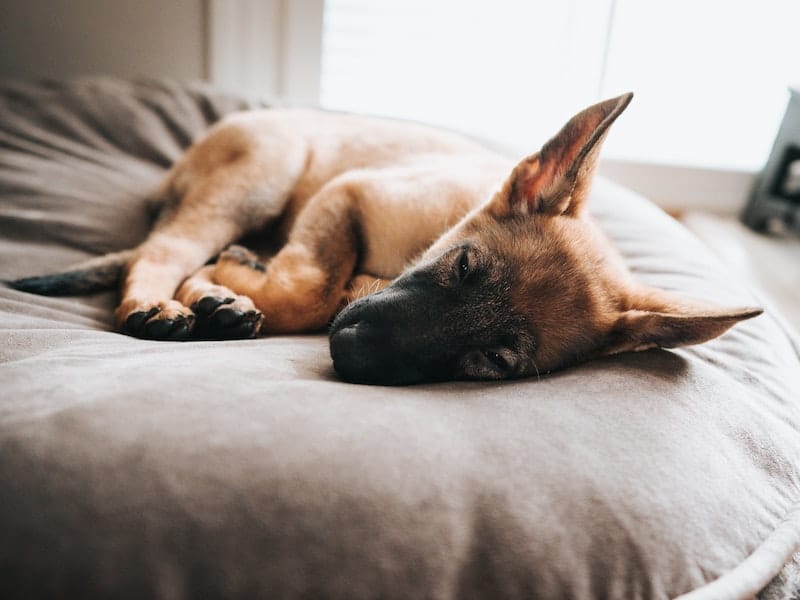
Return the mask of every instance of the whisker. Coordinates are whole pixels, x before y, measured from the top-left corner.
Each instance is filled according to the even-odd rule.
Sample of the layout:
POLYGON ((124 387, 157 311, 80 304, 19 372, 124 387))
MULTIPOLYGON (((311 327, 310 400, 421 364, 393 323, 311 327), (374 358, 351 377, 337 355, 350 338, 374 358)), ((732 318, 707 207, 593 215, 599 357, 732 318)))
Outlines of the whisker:
POLYGON ((533 365, 536 372, 537 377, 537 381, 539 381, 541 380, 540 373, 538 367, 533 359, 531 359, 531 361, 533 365))

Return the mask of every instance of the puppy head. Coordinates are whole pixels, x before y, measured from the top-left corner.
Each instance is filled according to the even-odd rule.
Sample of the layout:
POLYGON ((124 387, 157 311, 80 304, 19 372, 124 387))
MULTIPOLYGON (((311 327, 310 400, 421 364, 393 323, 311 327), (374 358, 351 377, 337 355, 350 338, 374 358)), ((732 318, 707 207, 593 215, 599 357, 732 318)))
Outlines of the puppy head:
POLYGON ((500 379, 542 374, 602 355, 660 347, 674 347, 704 342, 718 336, 740 320, 761 314, 760 308, 722 309, 675 298, 661 291, 639 285, 630 278, 618 255, 584 212, 602 141, 611 125, 631 100, 631 93, 589 107, 571 119, 542 149, 519 163, 495 195, 433 244, 417 264, 384 290, 353 303, 338 316, 331 330, 331 352, 337 372, 345 379, 358 382, 396 384, 445 379, 500 379))

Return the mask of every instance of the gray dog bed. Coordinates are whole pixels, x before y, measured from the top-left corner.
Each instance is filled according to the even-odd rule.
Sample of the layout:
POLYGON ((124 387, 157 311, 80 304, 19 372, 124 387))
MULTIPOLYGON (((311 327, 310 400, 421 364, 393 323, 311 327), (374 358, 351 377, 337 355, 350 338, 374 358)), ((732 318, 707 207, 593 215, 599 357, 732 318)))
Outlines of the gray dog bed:
MULTIPOLYGON (((113 292, 85 298, 43 298, 0 287, 0 598, 426 598, 663 599, 683 594, 732 571, 725 585, 740 586, 769 563, 783 569, 762 597, 796 598, 791 555, 800 501, 800 367, 797 343, 770 310, 705 345, 674 351, 657 350, 607 358, 543 378, 505 383, 458 383, 392 388, 347 385, 335 379, 324 335, 277 337, 235 342, 166 343, 131 338, 112 332, 113 292)), ((90 256, 135 245, 147 232, 147 213, 143 198, 182 149, 224 113, 247 105, 239 100, 196 87, 164 82, 83 81, 4 86, 0 92, 0 279, 54 271, 90 256)), ((642 281, 689 296, 732 306, 762 304, 684 228, 638 196, 601 180, 594 189, 593 211, 642 281)))

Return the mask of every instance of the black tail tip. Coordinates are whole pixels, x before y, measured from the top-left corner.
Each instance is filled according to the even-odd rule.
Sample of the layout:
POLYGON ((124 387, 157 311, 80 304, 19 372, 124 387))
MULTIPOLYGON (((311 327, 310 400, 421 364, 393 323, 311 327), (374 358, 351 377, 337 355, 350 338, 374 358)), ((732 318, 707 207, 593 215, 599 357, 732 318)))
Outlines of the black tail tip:
POLYGON ((82 270, 48 275, 23 278, 2 282, 9 287, 21 291, 44 296, 78 296, 103 291, 114 288, 118 283, 120 270, 116 268, 82 270))
POLYGON ((12 280, 4 280, 2 283, 11 288, 21 291, 41 295, 63 295, 65 294, 63 278, 56 275, 44 276, 29 277, 12 280))

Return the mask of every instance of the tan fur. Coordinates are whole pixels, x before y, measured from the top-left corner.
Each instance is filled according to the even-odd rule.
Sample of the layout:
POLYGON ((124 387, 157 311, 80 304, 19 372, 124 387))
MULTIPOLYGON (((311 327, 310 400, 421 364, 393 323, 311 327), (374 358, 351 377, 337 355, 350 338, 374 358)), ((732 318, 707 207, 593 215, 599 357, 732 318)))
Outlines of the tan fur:
POLYGON ((633 350, 675 342, 709 339, 755 311, 718 311, 681 302, 635 284, 606 239, 584 210, 603 137, 630 99, 626 96, 600 103, 576 116, 538 152, 516 165, 474 143, 451 134, 411 124, 300 110, 257 111, 232 115, 213 128, 172 169, 159 191, 167 206, 153 233, 135 252, 127 267, 122 302, 116 314, 120 327, 136 335, 169 338, 167 327, 193 328, 193 309, 205 298, 234 299, 214 309, 246 312, 267 334, 319 330, 347 303, 384 287, 408 267, 440 260, 443 278, 449 277, 448 249, 469 240, 483 261, 492 260, 509 272, 513 309, 521 314, 536 314, 536 326, 528 332, 532 349, 536 344, 537 368, 552 369, 602 353, 633 350), (235 241, 259 231, 270 231, 277 254, 263 260, 241 248, 223 252, 215 266, 203 266, 207 259, 235 241), (669 315, 689 318, 680 323, 669 315))
MULTIPOLYGON (((213 281, 250 297, 265 315, 265 332, 306 331, 323 327, 341 303, 359 252, 362 274, 389 279, 398 275, 411 259, 485 196, 507 167, 506 161, 455 135, 404 123, 296 110, 271 110, 234 114, 216 126, 177 163, 158 190, 168 201, 167 213, 128 265, 117 319, 122 329, 133 313, 164 306, 165 299, 171 299, 181 282, 224 246, 275 221, 290 244, 270 262, 270 277, 260 277, 245 268, 219 263, 213 281), (342 273, 331 273, 333 262, 342 273)), ((177 307, 169 312, 159 312, 150 319, 173 319, 177 313, 192 314, 177 307)))

